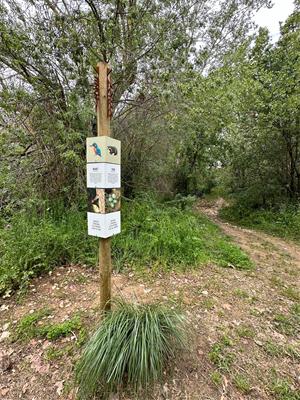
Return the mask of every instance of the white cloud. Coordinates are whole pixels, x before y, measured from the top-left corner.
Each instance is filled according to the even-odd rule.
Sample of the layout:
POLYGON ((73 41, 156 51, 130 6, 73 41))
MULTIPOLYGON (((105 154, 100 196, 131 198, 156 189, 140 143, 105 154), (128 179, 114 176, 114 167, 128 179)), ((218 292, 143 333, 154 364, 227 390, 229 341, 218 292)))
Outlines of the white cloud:
POLYGON ((267 27, 273 40, 277 40, 280 32, 280 27, 279 23, 285 21, 289 15, 293 12, 294 8, 294 4, 293 0, 273 0, 274 5, 271 9, 263 8, 255 15, 254 20, 256 24, 262 27, 267 27))

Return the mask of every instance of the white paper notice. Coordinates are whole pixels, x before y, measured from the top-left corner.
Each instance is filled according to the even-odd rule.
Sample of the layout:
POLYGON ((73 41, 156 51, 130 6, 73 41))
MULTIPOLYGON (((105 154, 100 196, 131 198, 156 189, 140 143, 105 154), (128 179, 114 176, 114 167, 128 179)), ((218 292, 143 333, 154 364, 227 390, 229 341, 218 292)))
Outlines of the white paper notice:
POLYGON ((106 214, 102 214, 87 212, 88 222, 88 235, 105 238, 112 236, 121 232, 121 224, 120 211, 106 214))
POLYGON ((87 165, 87 188, 119 188, 121 184, 120 179, 120 165, 107 163, 91 163, 87 165))

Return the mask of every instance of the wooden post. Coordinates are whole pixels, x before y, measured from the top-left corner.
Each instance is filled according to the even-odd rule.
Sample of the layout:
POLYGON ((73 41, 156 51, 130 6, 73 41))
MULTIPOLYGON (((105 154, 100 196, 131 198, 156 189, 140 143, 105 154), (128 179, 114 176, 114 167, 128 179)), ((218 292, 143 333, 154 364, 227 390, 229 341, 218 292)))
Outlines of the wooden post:
MULTIPOLYGON (((99 247, 99 257, 100 279, 100 310, 105 312, 111 310, 111 242, 111 238, 100 238, 99 247)), ((108 87, 107 89, 108 64, 104 62, 97 63, 97 65, 99 84, 99 100, 97 106, 97 136, 111 136, 110 123, 110 118, 108 115, 108 87)))

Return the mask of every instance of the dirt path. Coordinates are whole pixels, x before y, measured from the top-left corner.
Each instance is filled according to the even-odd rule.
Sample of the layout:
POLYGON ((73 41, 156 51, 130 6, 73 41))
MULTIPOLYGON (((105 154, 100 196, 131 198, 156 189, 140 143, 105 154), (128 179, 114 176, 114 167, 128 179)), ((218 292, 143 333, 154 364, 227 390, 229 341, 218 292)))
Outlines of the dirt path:
POLYGON ((220 199, 214 203, 210 203, 200 202, 197 208, 212 220, 219 225, 226 234, 234 239, 235 242, 239 244, 242 249, 246 251, 255 262, 261 265, 262 261, 266 266, 270 265, 273 269, 274 262, 280 261, 286 263, 292 262, 296 268, 300 268, 300 246, 276 237, 257 231, 240 227, 223 221, 217 216, 220 209, 224 204, 224 200, 220 199))
MULTIPOLYGON (((133 301, 163 301, 171 307, 180 306, 186 313, 193 333, 189 352, 180 359, 172 379, 166 379, 162 390, 157 389, 152 400, 300 400, 300 370, 300 324, 299 285, 300 247, 263 233, 240 228, 220 221, 217 215, 218 208, 200 204, 198 209, 211 218, 249 254, 255 263, 255 269, 248 271, 207 265, 185 273, 174 273, 150 275, 147 271, 140 277, 133 273, 117 274, 113 277, 113 292, 133 301)), ((50 309, 39 323, 54 324, 69 320, 79 314, 85 332, 92 332, 99 318, 98 305, 98 271, 75 265, 57 269, 48 275, 33 281, 27 293, 22 296, 2 299, 0 309, 0 398, 4 400, 34 400, 75 399, 74 366, 80 354, 80 334, 77 330, 71 334, 53 341, 40 337, 24 338, 16 341, 12 340, 19 322, 40 310, 50 309)))

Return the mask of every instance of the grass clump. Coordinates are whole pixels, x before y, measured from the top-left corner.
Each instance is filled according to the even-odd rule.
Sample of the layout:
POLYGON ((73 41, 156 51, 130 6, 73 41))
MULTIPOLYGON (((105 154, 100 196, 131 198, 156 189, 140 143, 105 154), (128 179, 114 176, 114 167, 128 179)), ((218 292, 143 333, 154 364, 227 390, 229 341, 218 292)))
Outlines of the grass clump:
POLYGON ((280 400, 300 400, 300 390, 294 389, 293 390, 290 383, 287 379, 275 378, 271 383, 269 387, 270 392, 271 392, 275 399, 280 400))
POLYGON ((248 378, 243 375, 239 374, 235 376, 234 375, 233 381, 237 389, 241 392, 245 394, 249 393, 251 389, 250 382, 249 384, 248 378))
POLYGON ((147 391, 154 382, 162 380, 166 366, 170 367, 170 361, 176 357, 177 351, 185 345, 184 319, 182 315, 161 305, 136 305, 119 302, 114 310, 104 317, 100 326, 88 343, 77 367, 77 379, 79 386, 79 399, 89 399, 98 394, 104 398, 113 392, 119 392, 126 388, 131 389, 136 393, 143 389, 147 391))
POLYGON ((255 332, 253 328, 249 326, 242 326, 244 325, 237 327, 237 333, 239 337, 244 338, 253 338, 255 336, 255 332))

